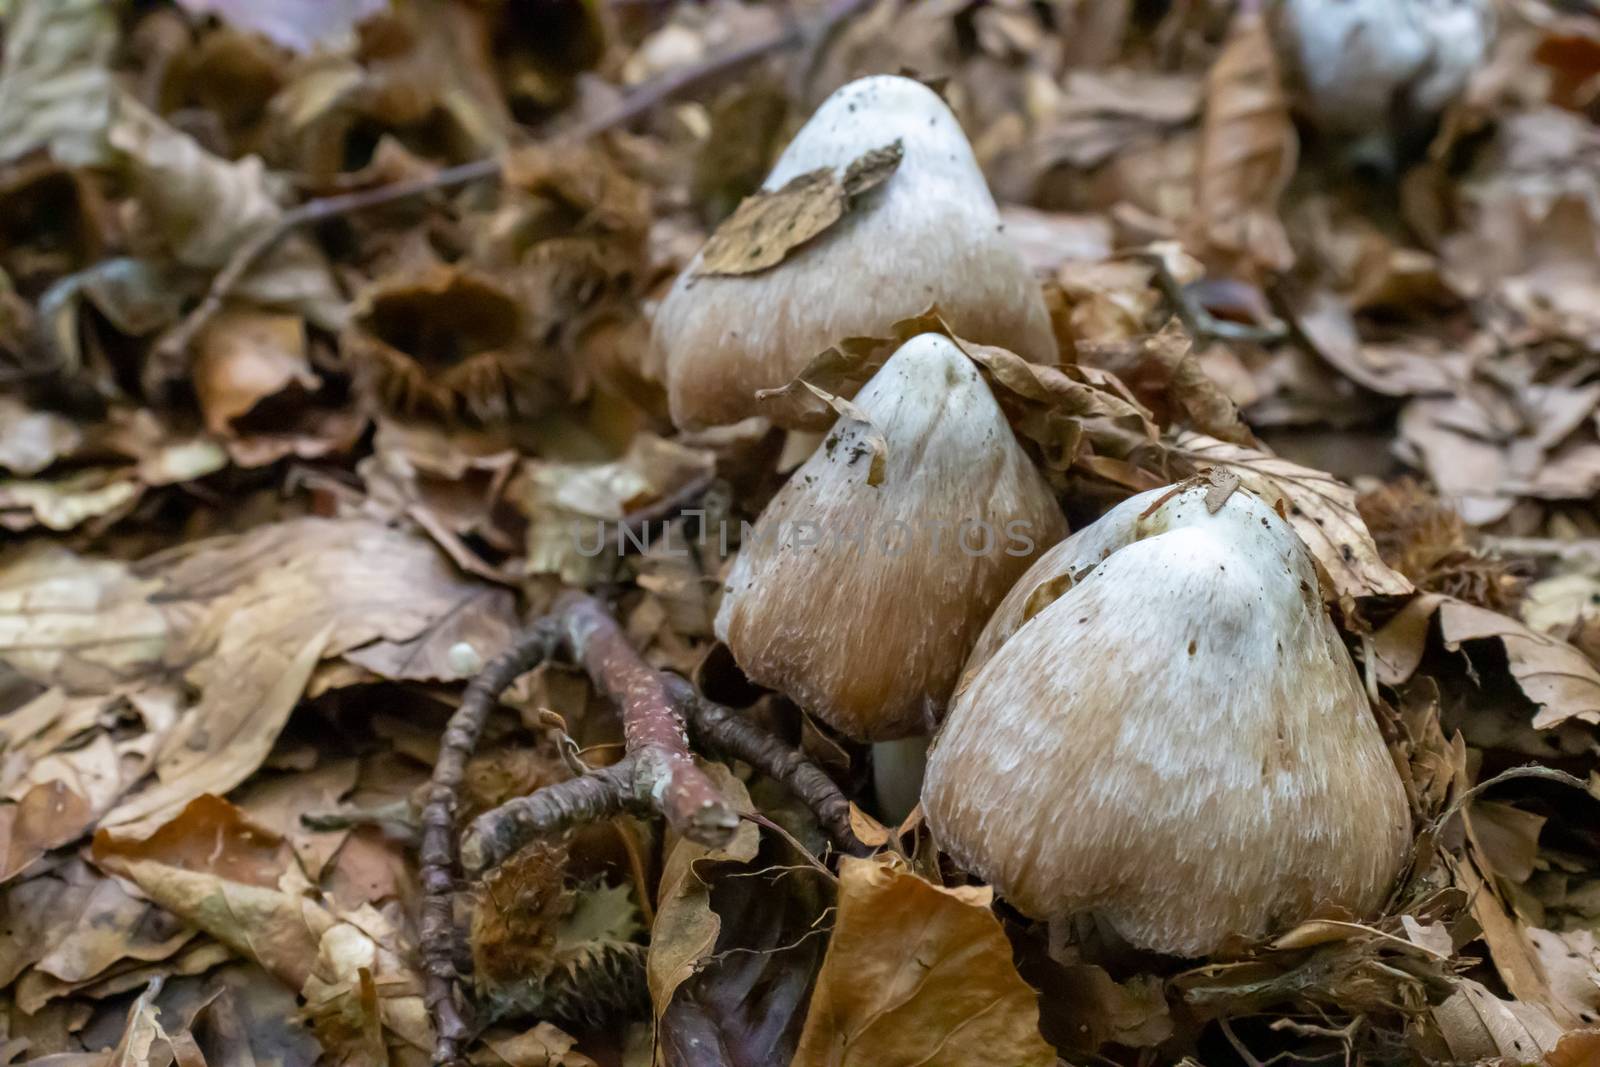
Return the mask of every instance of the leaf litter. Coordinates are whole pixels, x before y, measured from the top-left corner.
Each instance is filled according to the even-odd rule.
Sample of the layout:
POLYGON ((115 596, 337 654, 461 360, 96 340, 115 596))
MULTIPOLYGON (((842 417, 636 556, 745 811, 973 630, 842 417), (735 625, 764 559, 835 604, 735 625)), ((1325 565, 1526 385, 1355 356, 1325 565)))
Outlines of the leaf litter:
MULTIPOLYGON (((1529 763, 1600 781, 1600 429, 1597 16, 1579 4, 1503 3, 1492 53, 1455 100, 1374 172, 1353 169, 1342 135, 1321 127, 1273 4, 844 4, 841 22, 799 32, 763 5, 542 3, 535 31, 517 3, 100 3, 15 0, 0 7, 0 528, 0 1042, 4 1061, 74 1064, 424 1064, 435 1050, 419 847, 444 728, 469 682, 569 585, 602 592, 645 664, 676 671, 834 776, 860 854, 842 855, 811 805, 730 751, 702 763, 727 806, 749 816, 720 847, 692 840, 633 810, 572 827, 459 888, 450 918, 480 1020, 467 1056, 473 1064, 1042 1063, 1534 1063, 1578 1067, 1600 1058, 1600 796, 1514 769, 1529 763), (930 330, 952 336, 1079 527, 1135 492, 1198 476, 1216 507, 1241 490, 1272 502, 1307 544, 1405 784, 1417 833, 1406 873, 1380 916, 1325 914, 1202 962, 1149 958, 1078 929, 1065 944, 941 860, 915 812, 894 831, 873 816, 864 750, 739 676, 713 639, 717 598, 738 538, 817 431, 862 415, 850 399, 904 339, 930 330), (1063 359, 1052 367, 953 334, 937 308, 866 337, 842 337, 761 401, 779 423, 674 433, 648 319, 674 274, 777 271, 878 202, 902 160, 897 142, 769 191, 756 188, 788 131, 850 76, 913 71, 951 101, 1042 289, 1063 359), (500 184, 440 180, 504 151, 500 184), (371 199, 276 234, 329 195, 371 199), (270 248, 217 289, 242 245, 272 237, 270 248)), ((628 752, 619 710, 565 663, 548 663, 504 693, 467 768, 462 821, 522 794, 603 774, 628 752)))

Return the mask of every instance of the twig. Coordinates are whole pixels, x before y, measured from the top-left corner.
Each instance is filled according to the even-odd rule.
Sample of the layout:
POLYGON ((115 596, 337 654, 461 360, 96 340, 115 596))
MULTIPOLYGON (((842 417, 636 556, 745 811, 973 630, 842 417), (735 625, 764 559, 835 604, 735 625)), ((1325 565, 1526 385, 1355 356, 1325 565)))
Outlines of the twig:
POLYGON ((1147 263, 1154 269, 1154 279, 1181 321, 1194 338, 1261 344, 1271 344, 1288 338, 1288 327, 1282 321, 1256 326, 1218 318, 1198 302, 1190 291, 1177 279, 1160 253, 1139 250, 1129 256, 1147 263))
POLYGON ((664 674, 648 666, 630 644, 618 623, 594 597, 575 591, 560 596, 551 614, 560 620, 568 646, 600 690, 615 701, 622 710, 627 753, 634 761, 632 788, 635 801, 657 808, 676 832, 712 848, 726 844, 737 828, 738 818, 709 777, 694 762, 678 707, 666 686, 664 674))
POLYGON ((630 756, 613 765, 539 790, 527 796, 514 799, 477 818, 462 836, 461 861, 465 871, 475 876, 495 866, 529 842, 559 833, 571 827, 607 818, 641 806, 634 803, 631 786, 636 768, 630 756))
POLYGON ((1600 564, 1600 538, 1559 539, 1553 538, 1485 535, 1481 540, 1485 546, 1501 555, 1511 557, 1556 558, 1573 563, 1593 565, 1600 564))
MULTIPOLYGON (((488 179, 498 179, 502 173, 502 159, 495 157, 463 163, 426 176, 359 191, 315 199, 284 212, 273 225, 246 238, 214 278, 203 300, 156 345, 147 371, 147 381, 162 381, 171 369, 182 365, 194 340, 243 278, 290 233, 309 224, 488 179)), ((864 7, 869 0, 836 0, 809 25, 787 22, 769 35, 708 57, 704 61, 663 75, 630 92, 615 108, 558 135, 558 141, 581 141, 627 125, 662 104, 717 77, 731 73, 771 53, 817 38, 864 7)))
POLYGON ((796 750, 728 708, 703 698, 684 679, 669 676, 669 687, 687 712, 691 728, 705 746, 744 761, 789 790, 815 814, 822 828, 840 849, 851 854, 864 854, 870 850, 854 835, 849 818, 849 803, 837 785, 823 770, 796 750))
POLYGON ((502 693, 522 674, 553 654, 557 634, 551 624, 540 622, 508 651, 496 658, 467 688, 460 707, 447 725, 422 817, 421 880, 424 892, 421 920, 421 943, 425 976, 425 1000, 436 1027, 435 1065, 460 1064, 463 1044, 470 1034, 470 1027, 455 999, 454 820, 465 769, 489 715, 502 693))

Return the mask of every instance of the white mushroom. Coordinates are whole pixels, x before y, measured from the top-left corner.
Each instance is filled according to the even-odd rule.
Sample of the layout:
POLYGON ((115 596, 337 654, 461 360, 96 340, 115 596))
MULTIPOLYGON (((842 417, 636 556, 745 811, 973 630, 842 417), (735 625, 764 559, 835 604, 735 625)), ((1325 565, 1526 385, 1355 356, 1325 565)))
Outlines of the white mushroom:
POLYGON ((871 425, 842 420, 765 509, 736 559, 716 621, 716 631, 752 680, 785 693, 838 730, 858 740, 888 740, 920 734, 943 709, 974 640, 995 605, 1036 556, 1066 534, 1066 523, 1050 489, 1019 444, 975 365, 943 335, 924 334, 902 345, 854 400, 871 425), (887 450, 881 484, 869 485, 874 433, 880 434, 887 450))
POLYGON ((863 195, 863 203, 771 270, 746 275, 699 275, 702 252, 682 273, 654 319, 655 344, 664 358, 672 419, 681 427, 727 424, 758 413, 755 391, 787 384, 820 352, 850 336, 884 336, 892 324, 938 305, 955 332, 974 341, 1006 347, 1035 362, 1056 363, 1057 351, 1040 289, 1019 254, 1006 239, 996 206, 958 122, 936 93, 916 81, 894 76, 875 76, 854 81, 832 94, 798 133, 766 179, 763 190, 777 190, 796 177, 827 166, 840 173, 865 154, 898 141, 904 155, 887 182, 863 195))
POLYGON ((1279 37, 1300 83, 1302 107, 1319 127, 1334 135, 1350 139, 1355 156, 1386 164, 1392 161, 1398 140, 1424 135, 1446 106, 1463 92, 1472 73, 1483 65, 1493 42, 1495 18, 1492 0, 1283 0, 1278 13, 1279 37))
POLYGON ((1203 487, 1142 493, 1043 556, 1012 591, 987 626, 929 760, 922 801, 937 842, 962 866, 984 877, 1023 912, 1048 921, 1095 911, 1135 946, 1187 956, 1209 954, 1231 937, 1257 938, 1290 926, 1326 903, 1368 915, 1383 902, 1410 842, 1407 801, 1353 663, 1322 606, 1312 563, 1295 533, 1275 510, 1241 489, 1211 514, 1203 487))

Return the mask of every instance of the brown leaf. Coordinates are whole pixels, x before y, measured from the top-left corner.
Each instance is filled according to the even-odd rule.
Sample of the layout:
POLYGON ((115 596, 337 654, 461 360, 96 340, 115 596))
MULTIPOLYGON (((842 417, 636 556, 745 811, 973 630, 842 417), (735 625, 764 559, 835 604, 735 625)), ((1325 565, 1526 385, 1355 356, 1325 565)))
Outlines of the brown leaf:
POLYGON ((829 166, 796 176, 778 190, 758 192, 747 198, 707 241, 694 272, 700 275, 741 275, 761 272, 781 264, 792 252, 833 226, 853 207, 853 199, 889 180, 904 154, 899 141, 868 152, 851 163, 840 176, 829 166))
POLYGON ((1600 724, 1600 673, 1582 653, 1564 641, 1532 630, 1512 618, 1450 598, 1443 598, 1438 606, 1441 634, 1448 649, 1458 650, 1464 641, 1497 638, 1505 649, 1510 671, 1525 695, 1540 708, 1532 723, 1535 729, 1550 729, 1573 719, 1592 724, 1600 724))
POLYGON ((188 804, 177 816, 144 838, 101 830, 96 836, 92 856, 98 865, 132 882, 165 909, 209 933, 244 957, 254 960, 291 987, 298 988, 308 977, 322 934, 335 922, 332 916, 311 897, 303 896, 296 886, 309 888, 290 850, 281 839, 248 823, 239 810, 216 796, 202 796, 188 804))
POLYGON ((198 542, 144 563, 145 572, 160 575, 161 588, 153 598, 173 624, 176 639, 166 649, 168 663, 186 668, 186 679, 200 691, 200 700, 162 745, 156 763, 158 783, 133 796, 104 818, 112 826, 142 819, 162 821, 205 792, 223 794, 245 780, 266 757, 321 658, 345 654, 366 655, 374 666, 396 666, 402 676, 457 681, 497 654, 506 632, 503 598, 490 587, 459 574, 433 545, 419 536, 365 520, 302 519, 258 527, 247 534, 198 542), (465 643, 474 655, 450 652, 465 643))
POLYGON ((1243 485, 1269 502, 1282 501, 1286 517, 1332 580, 1335 593, 1340 596, 1401 595, 1412 591, 1411 583, 1384 563, 1355 505, 1356 491, 1329 474, 1303 467, 1260 450, 1230 444, 1196 433, 1184 432, 1176 437, 1176 452, 1198 468, 1217 466, 1237 475, 1243 485))
POLYGON ((914 1061, 931 1067, 986 1063, 1054 1065, 1055 1051, 1039 1036, 1036 994, 1014 970, 1010 943, 990 909, 991 890, 977 887, 950 889, 932 885, 894 860, 846 858, 841 861, 837 920, 794 1063, 795 1067, 845 1066, 914 1061))
POLYGON ((1450 1058, 1459 1063, 1477 1063, 1499 1056, 1518 1064, 1532 1063, 1557 1046, 1564 1029, 1541 1007, 1516 1000, 1501 1000, 1481 984, 1470 979, 1460 979, 1460 990, 1432 1010, 1433 1021, 1444 1038, 1450 1058))
POLYGON ((1254 447, 1259 443, 1241 418, 1233 400, 1205 372, 1193 350, 1192 339, 1177 319, 1172 319, 1157 334, 1142 334, 1126 341, 1101 343, 1079 342, 1079 357, 1086 363, 1106 368, 1123 380, 1143 404, 1151 409, 1162 426, 1175 423, 1239 446, 1254 447))
POLYGON ((1260 9, 1239 8, 1225 43, 1207 76, 1196 182, 1196 211, 1193 223, 1199 245, 1235 264, 1248 275, 1260 269, 1284 271, 1293 264, 1293 252, 1276 213, 1278 201, 1294 172, 1298 146, 1272 38, 1260 9))
MULTIPOLYGON (((756 857, 760 841, 755 824, 742 821, 732 840, 724 849, 710 849, 684 839, 677 840, 667 855, 661 877, 658 905, 647 960, 647 980, 658 1025, 679 987, 699 970, 717 942, 722 920, 711 907, 711 873, 719 866, 747 864, 756 857)), ((736 810, 747 811, 753 808, 744 786, 721 764, 711 764, 707 769, 736 810)))

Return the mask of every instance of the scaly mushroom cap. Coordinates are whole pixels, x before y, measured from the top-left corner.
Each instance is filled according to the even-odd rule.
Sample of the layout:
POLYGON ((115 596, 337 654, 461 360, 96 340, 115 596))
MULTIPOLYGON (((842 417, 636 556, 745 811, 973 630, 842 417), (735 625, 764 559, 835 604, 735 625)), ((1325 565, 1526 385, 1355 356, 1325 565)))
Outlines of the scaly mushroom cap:
POLYGON ((841 172, 865 153, 900 140, 904 155, 892 176, 859 207, 773 269, 746 276, 695 276, 702 257, 690 263, 658 310, 654 341, 665 360, 671 417, 681 427, 727 424, 759 413, 754 392, 788 383, 818 354, 849 336, 884 336, 891 325, 938 304, 954 331, 975 341, 1003 346, 1035 362, 1056 364, 1057 350, 1040 290, 1022 259, 1003 234, 997 208, 956 118, 932 90, 901 76, 873 76, 852 82, 833 93, 798 133, 765 181, 763 190, 777 190, 793 178, 825 166, 841 172))
POLYGON ((1232 935, 1259 938, 1306 918, 1319 904, 1337 904, 1366 915, 1384 901, 1409 843, 1408 803, 1351 660, 1323 608, 1313 567, 1295 532, 1271 508, 1241 489, 1210 515, 1202 487, 1161 499, 1167 489, 1138 495, 1042 557, 995 612, 930 756, 922 801, 934 838, 959 864, 987 879, 1023 912, 1046 920, 1094 909, 1135 946, 1187 956, 1211 953, 1232 935))
POLYGON ((877 487, 867 483, 872 458, 867 426, 842 421, 764 510, 734 564, 715 628, 749 678, 786 694, 836 728, 859 740, 889 740, 919 733, 943 710, 974 640, 994 606, 1039 553, 1066 535, 1067 525, 1049 488, 1019 444, 977 368, 945 336, 925 334, 906 342, 854 399, 888 445, 883 480, 877 487))

